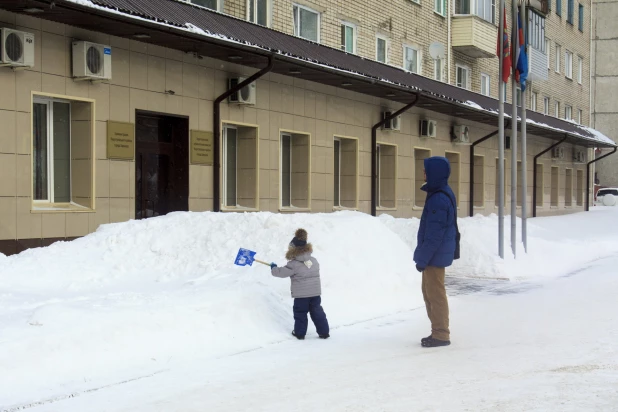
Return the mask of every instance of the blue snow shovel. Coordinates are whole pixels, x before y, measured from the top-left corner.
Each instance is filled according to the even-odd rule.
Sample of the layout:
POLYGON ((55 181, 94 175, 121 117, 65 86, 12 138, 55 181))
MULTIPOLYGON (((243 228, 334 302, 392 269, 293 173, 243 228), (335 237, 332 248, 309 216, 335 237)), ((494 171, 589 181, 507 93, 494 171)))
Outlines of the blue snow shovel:
POLYGON ((254 261, 265 265, 270 266, 270 263, 265 262, 257 259, 255 259, 256 252, 246 249, 240 248, 235 260, 234 264, 240 266, 248 266, 246 265, 252 266, 254 261))

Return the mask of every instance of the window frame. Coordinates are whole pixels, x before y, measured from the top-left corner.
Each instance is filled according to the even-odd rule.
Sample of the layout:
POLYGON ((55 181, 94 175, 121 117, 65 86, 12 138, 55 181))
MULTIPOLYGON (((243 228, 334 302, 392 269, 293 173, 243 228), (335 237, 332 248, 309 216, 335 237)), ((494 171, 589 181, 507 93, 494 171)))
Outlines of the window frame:
MULTIPOLYGON (((446 18, 448 6, 447 1, 449 0, 434 0, 434 13, 446 18), (438 9, 438 5, 440 5, 440 10, 438 9)), ((420 3, 420 0, 411 0, 419 3, 420 3)))
POLYGON ((222 11, 222 0, 215 0, 216 2, 216 9, 211 9, 210 7, 198 4, 193 2, 193 0, 184 0, 187 1, 193 5, 206 8, 206 9, 213 10, 220 12, 222 11))
POLYGON ((419 47, 407 44, 403 44, 403 67, 406 72, 417 74, 421 75, 422 69, 422 65, 421 60, 422 62, 421 48, 419 47), (408 50, 412 50, 416 52, 416 71, 408 70, 407 65, 408 60, 406 59, 408 50))
POLYGON ((279 146, 280 155, 279 158, 279 184, 280 188, 279 193, 279 205, 281 209, 290 209, 294 208, 292 201, 292 174, 293 156, 292 145, 293 133, 281 131, 280 133, 279 146), (289 165, 290 176, 289 177, 290 182, 289 189, 289 205, 284 205, 283 202, 283 143, 284 136, 288 138, 290 142, 289 165))
POLYGON ((578 55, 578 71, 577 81, 581 86, 583 79, 583 57, 578 55))
POLYGON ((573 53, 565 48, 565 59, 564 64, 565 68, 564 73, 565 71, 565 77, 571 80, 573 79, 573 53))
MULTIPOLYGON (((71 100, 47 96, 38 95, 33 97, 32 102, 33 110, 35 104, 41 104, 46 106, 47 126, 47 135, 46 139, 47 145, 47 199, 35 199, 34 181, 35 175, 34 166, 32 165, 32 182, 31 187, 33 204, 38 206, 43 205, 68 205, 72 203, 73 187, 73 181, 72 174, 73 170, 72 157, 72 129, 71 100), (69 104, 69 120, 68 118, 69 131, 69 202, 56 202, 54 194, 54 162, 53 155, 54 151, 53 126, 53 103, 69 104)), ((34 141, 32 140, 32 163, 34 162, 34 141)), ((34 122, 34 109, 32 112, 32 122, 34 122)), ((33 134, 30 138, 33 139, 33 134)))
POLYGON ((340 27, 342 30, 342 37, 345 33, 343 30, 344 27, 348 28, 348 27, 352 29, 352 51, 346 51, 346 45, 345 38, 341 38, 341 50, 345 52, 353 54, 357 54, 357 26, 356 24, 345 21, 341 21, 340 27))
POLYGON ((399 149, 397 144, 389 143, 382 141, 378 141, 376 153, 377 159, 377 174, 376 178, 377 182, 376 187, 376 204, 377 210, 387 211, 392 211, 397 210, 398 204, 398 190, 399 168, 399 149), (387 146, 394 150, 395 165, 394 166, 394 179, 393 177, 394 185, 393 202, 394 206, 381 206, 381 190, 382 168, 381 155, 382 151, 381 148, 387 146))
POLYGON ((579 9, 578 16, 578 30, 583 33, 584 31, 584 5, 580 3, 578 3, 578 11, 579 9))
POLYGON ((527 40, 530 47, 534 48, 542 53, 548 53, 545 42, 547 39, 545 35, 546 33, 546 19, 542 14, 538 13, 531 9, 528 9, 528 33, 527 40))
POLYGON ((560 118, 560 103, 559 101, 555 101, 554 104, 555 112, 554 116, 557 118, 560 118))
POLYGON ((581 125, 583 121, 583 111, 582 109, 578 109, 578 118, 577 123, 581 125))
POLYGON ((434 65, 434 80, 438 81, 443 82, 443 59, 437 58, 439 59, 433 59, 434 65))
MULTIPOLYGON (((247 21, 260 25, 257 20, 258 20, 258 0, 246 0, 246 17, 247 21), (250 18, 250 2, 252 1, 254 2, 255 10, 253 11, 256 21, 252 21, 250 18)), ((266 0, 266 20, 267 18, 266 24, 262 27, 266 27, 270 28, 272 24, 272 0, 266 0)))
POLYGON ((572 106, 568 105, 565 104, 564 109, 565 114, 564 115, 564 119, 567 120, 573 120, 572 117, 572 106))
POLYGON ((532 91, 530 94, 530 108, 531 110, 536 112, 537 110, 537 106, 538 94, 536 91, 532 91))
POLYGON ((466 90, 470 90, 471 81, 470 77, 471 71, 470 67, 456 63, 456 76, 455 83, 456 87, 462 88, 466 90), (466 86, 464 87, 460 86, 459 75, 459 71, 460 69, 466 72, 466 86))
POLYGON ((561 69, 561 63, 562 49, 560 44, 555 43, 554 50, 555 48, 555 72, 559 74, 561 69))
POLYGON ((293 19, 294 32, 294 36, 300 38, 317 43, 320 43, 321 39, 321 13, 316 10, 304 5, 296 3, 292 3, 293 19), (302 36, 300 32, 300 10, 304 10, 314 14, 317 16, 317 29, 316 27, 317 35, 317 39, 315 40, 307 38, 302 36))
POLYGON ((547 63, 547 69, 549 70, 551 69, 550 58, 551 41, 550 39, 546 37, 545 40, 546 57, 547 63))
POLYGON ((574 21, 574 0, 567 0, 567 23, 571 25, 573 25, 574 21))
POLYGON ((336 158, 335 153, 333 153, 333 183, 336 178, 338 181, 339 195, 339 202, 335 204, 334 187, 333 190, 333 210, 358 210, 359 206, 359 138, 339 135, 333 135, 333 152, 335 151, 335 142, 339 142, 339 164, 338 177, 336 174, 335 162, 336 158), (354 158, 355 165, 354 186, 355 184, 354 190, 355 194, 354 201, 354 206, 352 207, 342 205, 342 186, 341 182, 343 166, 343 150, 344 140, 351 141, 355 145, 354 158))
POLYGON ((549 116, 550 114, 550 98, 546 96, 544 96, 544 109, 543 114, 549 116))
POLYGON ((485 73, 481 73, 481 94, 487 96, 491 96, 491 77, 490 75, 485 73), (486 88, 486 93, 482 92, 484 87, 486 88))
POLYGON ((223 165, 222 169, 223 185, 223 191, 222 195, 223 203, 224 208, 234 208, 238 207, 238 127, 233 124, 224 124, 223 127, 223 165), (236 167, 235 180, 235 193, 236 205, 231 205, 227 204, 228 195, 227 190, 227 182, 228 178, 227 173, 228 147, 228 136, 227 134, 229 129, 235 130, 236 134, 235 139, 236 139, 235 162, 236 167))
POLYGON ((562 4, 561 0, 556 0, 556 14, 557 16, 562 17, 562 4))
POLYGON ((381 62, 379 63, 389 64, 389 38, 386 36, 378 33, 377 35, 376 33, 375 48, 376 48, 375 57, 376 61, 381 62), (385 54, 384 52, 385 57, 384 61, 379 60, 379 42, 380 40, 384 41, 385 46, 385 54))

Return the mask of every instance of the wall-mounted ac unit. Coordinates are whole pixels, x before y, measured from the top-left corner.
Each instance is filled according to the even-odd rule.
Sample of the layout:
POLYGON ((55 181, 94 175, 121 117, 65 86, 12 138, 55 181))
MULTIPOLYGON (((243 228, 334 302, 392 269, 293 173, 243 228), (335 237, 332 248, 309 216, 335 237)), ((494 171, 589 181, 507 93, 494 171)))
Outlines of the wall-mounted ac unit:
POLYGON ((432 120, 420 120, 419 125, 419 135, 422 137, 432 137, 432 138, 436 137, 437 129, 437 122, 432 120))
POLYGON ((72 44, 72 55, 73 77, 78 80, 108 80, 112 78, 112 50, 110 46, 83 41, 74 41, 72 44))
POLYGON ((573 153, 573 161, 576 163, 586 163, 586 151, 584 150, 574 150, 573 153))
MULTIPOLYGON (((386 122, 382 127, 383 130, 394 130, 399 131, 400 129, 400 116, 397 116, 386 122)), ((394 112, 388 111, 383 111, 382 114, 382 118, 383 120, 390 116, 394 112)))
POLYGON ((7 28, 0 28, 0 66, 7 66, 15 68, 25 67, 33 67, 35 62, 34 43, 35 39, 34 34, 7 28))
MULTIPOLYGON (((241 90, 231 94, 228 99, 230 103, 250 105, 255 105, 256 101, 256 85, 254 81, 248 85, 242 88, 241 90)), ((235 87, 246 79, 245 77, 238 77, 229 79, 229 87, 230 89, 235 87)))
POLYGON ((470 144, 469 127, 464 125, 456 125, 453 127, 452 142, 458 144, 470 144))
POLYGON ((564 149, 562 146, 558 146, 554 148, 553 147, 551 155, 552 159, 556 159, 556 160, 560 159, 564 159, 564 149))

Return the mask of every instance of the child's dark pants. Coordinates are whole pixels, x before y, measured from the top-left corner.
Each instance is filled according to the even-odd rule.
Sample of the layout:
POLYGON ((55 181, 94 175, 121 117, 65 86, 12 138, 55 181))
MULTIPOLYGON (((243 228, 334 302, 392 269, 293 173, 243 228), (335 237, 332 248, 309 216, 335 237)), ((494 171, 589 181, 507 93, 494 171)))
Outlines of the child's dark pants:
POLYGON ((293 308, 295 323, 294 330, 297 336, 306 336, 308 325, 307 313, 309 313, 319 335, 329 335, 329 327, 326 315, 321 305, 321 296, 314 296, 316 297, 298 298, 295 299, 293 308))

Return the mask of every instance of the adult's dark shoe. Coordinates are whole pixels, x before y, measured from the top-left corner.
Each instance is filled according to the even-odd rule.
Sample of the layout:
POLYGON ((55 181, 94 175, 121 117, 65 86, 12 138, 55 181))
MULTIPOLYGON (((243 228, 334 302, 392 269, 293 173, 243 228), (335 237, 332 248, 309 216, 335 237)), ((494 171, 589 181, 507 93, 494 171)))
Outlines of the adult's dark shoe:
POLYGON ((329 334, 325 334, 323 335, 319 335, 319 338, 322 339, 327 339, 331 336, 329 334))
POLYGON ((432 339, 432 335, 427 336, 429 337, 425 337, 421 339, 421 343, 423 344, 423 343, 427 342, 427 341, 432 339))
POLYGON ((298 339, 299 340, 304 340, 305 338, 305 336, 304 335, 300 336, 302 335, 297 335, 295 331, 292 331, 292 335, 298 339))
POLYGON ((424 342, 421 343, 423 347, 436 347, 447 346, 451 344, 450 340, 439 340, 434 338, 430 338, 424 342))

